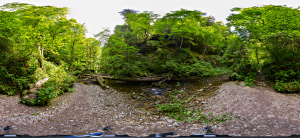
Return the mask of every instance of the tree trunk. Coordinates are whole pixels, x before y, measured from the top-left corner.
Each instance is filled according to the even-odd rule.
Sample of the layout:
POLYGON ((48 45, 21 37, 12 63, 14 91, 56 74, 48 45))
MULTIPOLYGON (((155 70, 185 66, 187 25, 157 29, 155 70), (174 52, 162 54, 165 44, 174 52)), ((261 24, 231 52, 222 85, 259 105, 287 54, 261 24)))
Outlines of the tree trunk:
POLYGON ((135 78, 119 78, 107 76, 100 76, 104 79, 109 79, 114 80, 127 81, 142 82, 150 82, 159 81, 163 79, 163 77, 148 78, 147 77, 135 78))
POLYGON ((147 42, 148 37, 149 37, 147 33, 147 30, 145 28, 145 39, 143 43, 146 44, 147 42))
POLYGON ((103 78, 99 76, 97 76, 96 79, 99 84, 104 91, 106 88, 106 84, 104 82, 103 78))
POLYGON ((259 61, 258 55, 258 51, 257 42, 256 44, 256 56, 258 64, 260 64, 259 61))
POLYGON ((270 50, 268 46, 266 46, 266 49, 273 55, 276 60, 276 61, 279 65, 279 61, 276 55, 277 54, 275 54, 270 50))
POLYGON ((180 51, 182 49, 183 37, 182 36, 180 47, 180 51))
POLYGON ((72 46, 71 55, 71 59, 69 65, 69 70, 71 70, 72 65, 74 58, 74 50, 75 42, 73 42, 72 46))
POLYGON ((43 58, 43 52, 44 48, 41 49, 41 46, 38 46, 39 55, 38 56, 38 63, 41 69, 42 68, 43 68, 42 60, 43 58))

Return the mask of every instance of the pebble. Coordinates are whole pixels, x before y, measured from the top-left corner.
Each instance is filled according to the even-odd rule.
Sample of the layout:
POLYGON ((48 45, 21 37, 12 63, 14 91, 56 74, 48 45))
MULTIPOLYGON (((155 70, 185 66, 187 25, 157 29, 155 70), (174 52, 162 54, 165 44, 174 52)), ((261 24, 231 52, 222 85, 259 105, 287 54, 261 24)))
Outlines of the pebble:
POLYGON ((179 127, 179 124, 176 122, 175 122, 173 124, 175 127, 179 127))
POLYGON ((155 102, 155 105, 158 105, 162 103, 160 100, 159 100, 155 102))
POLYGON ((157 121, 156 124, 168 124, 168 122, 162 121, 157 121))
POLYGON ((172 123, 176 121, 173 119, 166 119, 168 123, 172 123))
POLYGON ((201 92, 205 89, 200 89, 195 92, 201 92))

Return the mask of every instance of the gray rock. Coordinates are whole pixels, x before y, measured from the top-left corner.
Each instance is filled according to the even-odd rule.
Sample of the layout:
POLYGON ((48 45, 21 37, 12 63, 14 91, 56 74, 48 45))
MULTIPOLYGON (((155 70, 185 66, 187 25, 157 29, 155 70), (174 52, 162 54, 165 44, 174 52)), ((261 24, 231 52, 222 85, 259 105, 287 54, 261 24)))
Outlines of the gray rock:
POLYGON ((198 90, 197 91, 197 92, 201 92, 205 89, 200 89, 198 90))
POLYGON ((137 95, 133 95, 135 94, 131 95, 131 98, 136 99, 137 97, 137 95))
POLYGON ((159 100, 158 99, 155 103, 155 105, 161 104, 163 102, 159 100))
POLYGON ((175 127, 179 127, 179 124, 176 122, 175 122, 173 124, 175 127))
POLYGON ((172 123, 176 121, 173 119, 166 119, 168 123, 172 123))

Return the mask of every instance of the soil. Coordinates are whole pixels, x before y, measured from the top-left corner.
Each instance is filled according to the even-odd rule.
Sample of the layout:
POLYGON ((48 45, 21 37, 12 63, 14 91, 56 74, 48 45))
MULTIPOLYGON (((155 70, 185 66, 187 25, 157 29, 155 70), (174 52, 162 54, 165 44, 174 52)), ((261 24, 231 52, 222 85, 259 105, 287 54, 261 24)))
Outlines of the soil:
MULTIPOLYGON (((103 132, 102 129, 107 126, 111 127, 111 133, 116 134, 126 134, 130 136, 146 136, 157 133, 176 132, 178 137, 180 135, 186 136, 198 133, 203 133, 203 129, 208 125, 203 124, 199 124, 179 122, 157 113, 157 111, 152 112, 141 107, 140 102, 138 102, 129 95, 113 89, 103 90, 98 85, 87 85, 75 83, 74 87, 75 91, 72 93, 67 93, 55 99, 55 102, 46 107, 31 107, 18 103, 19 96, 12 96, 0 95, 0 128, 7 126, 12 126, 16 134, 27 134, 35 136, 46 135, 78 135, 99 132, 103 132)), ((267 87, 257 87, 251 88, 246 86, 241 82, 225 82, 217 91, 218 94, 207 101, 206 112, 212 112, 215 114, 231 112, 235 116, 241 117, 232 120, 219 127, 213 127, 213 131, 217 134, 227 134, 233 136, 287 136, 300 133, 300 95, 294 95, 280 94, 267 87)), ((5 133, 1 128, 0 134, 5 133)), ((195 103, 194 106, 201 106, 195 103)))

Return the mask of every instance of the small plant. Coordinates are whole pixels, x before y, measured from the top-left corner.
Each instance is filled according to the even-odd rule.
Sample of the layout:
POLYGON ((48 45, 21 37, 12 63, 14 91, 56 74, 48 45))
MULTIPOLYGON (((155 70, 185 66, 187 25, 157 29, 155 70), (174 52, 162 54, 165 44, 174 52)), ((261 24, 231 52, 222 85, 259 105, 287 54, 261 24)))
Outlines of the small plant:
POLYGON ((43 88, 38 91, 37 96, 37 100, 36 104, 39 105, 48 105, 50 101, 51 100, 55 97, 57 97, 57 93, 55 92, 55 88, 53 87, 46 87, 48 88, 43 88))
POLYGON ((245 81, 244 79, 245 85, 252 87, 255 86, 256 80, 252 78, 248 77, 245 77, 245 81))
POLYGON ((296 92, 300 92, 300 83, 298 81, 286 82, 281 81, 277 81, 275 85, 274 84, 274 89, 280 92, 289 92, 287 93, 296 92))
MULTIPOLYGON (((198 122, 202 122, 206 124, 209 124, 216 125, 220 123, 225 123, 230 120, 234 118, 239 118, 235 116, 231 116, 231 114, 222 114, 214 115, 211 113, 210 113, 207 115, 201 114, 203 113, 199 110, 191 110, 185 105, 189 102, 190 102, 193 97, 193 96, 185 100, 183 100, 184 96, 177 98, 176 95, 179 94, 183 93, 185 91, 181 90, 179 91, 175 89, 169 96, 172 100, 172 102, 158 105, 157 106, 162 112, 168 115, 176 120, 181 121, 198 122)), ((179 86, 179 83, 178 82, 177 87, 179 86)))
POLYGON ((33 113, 30 115, 34 116, 38 116, 40 114, 38 113, 33 113))

